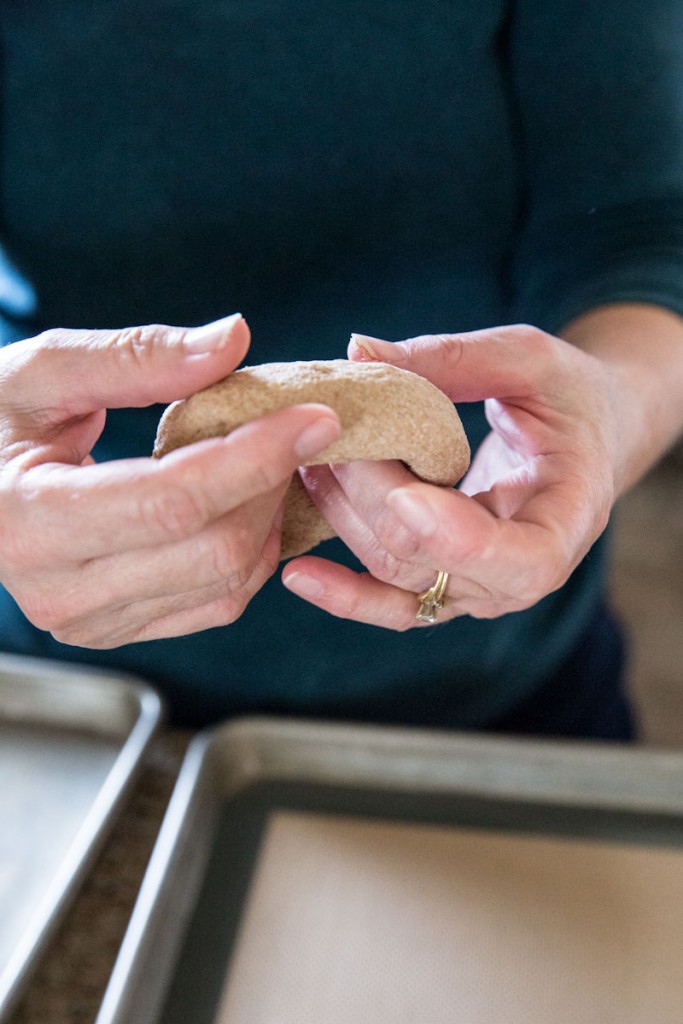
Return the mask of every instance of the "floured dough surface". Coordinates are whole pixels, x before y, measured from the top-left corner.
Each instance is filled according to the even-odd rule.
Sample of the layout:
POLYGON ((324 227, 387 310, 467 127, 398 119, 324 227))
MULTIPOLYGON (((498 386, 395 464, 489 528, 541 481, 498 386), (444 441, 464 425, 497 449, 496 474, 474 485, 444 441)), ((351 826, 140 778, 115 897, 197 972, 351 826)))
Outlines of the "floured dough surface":
MULTIPOLYGON (((421 479, 438 485, 453 486, 469 467, 469 446, 459 417, 451 401, 425 378, 388 364, 333 360, 325 361, 271 363, 237 370, 233 374, 187 399, 171 404, 160 421, 154 453, 158 457, 187 444, 214 436, 227 435, 247 421, 298 403, 317 402, 330 406, 338 415, 343 428, 340 438, 306 464, 344 463, 361 459, 377 460, 400 459, 421 479)), ((335 533, 315 508, 298 478, 291 486, 283 527, 283 559, 303 552, 335 533)))

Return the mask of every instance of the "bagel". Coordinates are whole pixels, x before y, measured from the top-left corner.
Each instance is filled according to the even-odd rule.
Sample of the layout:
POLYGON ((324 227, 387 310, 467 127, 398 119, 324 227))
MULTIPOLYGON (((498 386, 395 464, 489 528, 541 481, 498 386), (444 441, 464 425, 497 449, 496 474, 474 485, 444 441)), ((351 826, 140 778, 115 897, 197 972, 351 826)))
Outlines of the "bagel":
MULTIPOLYGON (((341 420, 342 432, 337 440, 304 464, 347 463, 356 460, 401 460, 421 480, 438 485, 454 486, 469 466, 470 450, 460 418, 448 397, 424 378, 406 370, 381 362, 357 362, 341 360, 273 363, 243 368, 188 398, 169 405, 160 419, 153 455, 158 458, 178 448, 206 438, 228 434, 246 422, 291 405, 310 402, 322 403, 333 409, 341 420)), ((311 501, 298 475, 294 476, 288 493, 282 531, 282 559, 303 553, 336 534, 311 501)))

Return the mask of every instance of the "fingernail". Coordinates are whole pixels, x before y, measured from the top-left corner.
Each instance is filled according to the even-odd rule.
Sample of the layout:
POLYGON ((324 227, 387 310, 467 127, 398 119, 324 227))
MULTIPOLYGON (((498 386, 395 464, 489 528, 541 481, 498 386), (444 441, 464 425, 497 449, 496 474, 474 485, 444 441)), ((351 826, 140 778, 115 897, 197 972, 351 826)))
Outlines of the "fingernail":
POLYGON ((317 454, 338 438, 341 431, 339 421, 331 416, 322 416, 303 430, 295 442, 295 451, 298 457, 305 459, 317 454))
POLYGON ((438 526, 433 511, 426 501, 409 492, 406 488, 397 488, 389 493, 386 500, 392 510, 411 532, 421 537, 427 537, 433 534, 438 526))
POLYGON ((350 347, 353 346, 358 354, 358 361, 383 361, 382 350, 387 357, 393 347, 392 343, 368 336, 352 333, 350 339, 350 347))
POLYGON ((285 577, 283 576, 283 584, 294 593, 305 598, 317 598, 322 596, 324 592, 324 588, 318 580, 299 571, 294 571, 285 577))
POLYGON ((188 331, 185 336, 183 345, 191 353, 200 353, 220 350, 228 344, 233 327, 243 318, 241 313, 235 313, 229 316, 188 331))

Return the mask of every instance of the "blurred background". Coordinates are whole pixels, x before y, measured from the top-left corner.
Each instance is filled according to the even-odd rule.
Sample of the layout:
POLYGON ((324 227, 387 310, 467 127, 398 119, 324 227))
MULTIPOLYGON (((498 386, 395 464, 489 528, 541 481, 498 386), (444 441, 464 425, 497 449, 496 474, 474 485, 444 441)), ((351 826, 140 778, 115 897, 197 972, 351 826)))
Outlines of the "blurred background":
POLYGON ((683 748, 683 443, 676 448, 635 488, 621 499, 614 513, 612 593, 615 604, 631 631, 631 687, 639 708, 645 743, 650 746, 683 748))

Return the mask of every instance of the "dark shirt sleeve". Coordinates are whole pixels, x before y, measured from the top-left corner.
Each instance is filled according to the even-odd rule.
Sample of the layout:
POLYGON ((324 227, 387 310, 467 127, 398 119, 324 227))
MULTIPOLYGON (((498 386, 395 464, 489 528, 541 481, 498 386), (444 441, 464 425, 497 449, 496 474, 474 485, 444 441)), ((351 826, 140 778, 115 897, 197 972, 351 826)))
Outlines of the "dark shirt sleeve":
POLYGON ((572 317, 603 303, 626 301, 652 302, 683 314, 683 5, 680 0, 519 0, 509 26, 508 42, 515 117, 519 120, 521 170, 524 188, 519 237, 511 263, 515 317, 556 332, 572 317))

